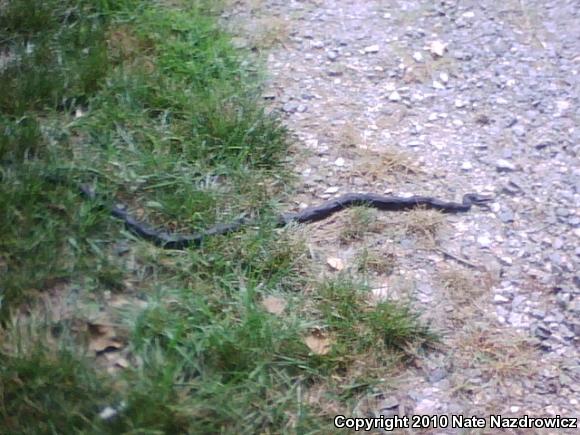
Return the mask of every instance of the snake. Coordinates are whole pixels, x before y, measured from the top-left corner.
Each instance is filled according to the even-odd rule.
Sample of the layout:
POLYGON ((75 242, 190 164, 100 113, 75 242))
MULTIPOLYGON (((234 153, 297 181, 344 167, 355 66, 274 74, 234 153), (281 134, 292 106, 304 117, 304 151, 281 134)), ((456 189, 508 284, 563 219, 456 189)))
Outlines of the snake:
MULTIPOLYGON (((384 211, 404 211, 419 208, 431 209, 446 213, 457 213, 468 212, 473 206, 486 207, 493 197, 472 193, 465 194, 461 202, 447 202, 430 196, 411 196, 407 197, 387 196, 371 193, 347 193, 314 206, 308 207, 299 212, 281 214, 276 219, 276 227, 283 227, 292 223, 307 224, 323 220, 340 211, 353 206, 365 206, 384 211)), ((179 234, 156 228, 151 225, 136 218, 128 212, 128 207, 124 204, 116 204, 110 207, 110 212, 112 216, 122 221, 127 229, 133 234, 162 248, 177 250, 182 250, 192 247, 199 247, 205 239, 213 236, 222 235, 238 231, 244 227, 256 222, 244 216, 227 223, 219 223, 205 230, 188 234, 179 234)), ((94 189, 88 184, 83 184, 79 186, 83 195, 90 199, 95 199, 97 195, 94 189)))

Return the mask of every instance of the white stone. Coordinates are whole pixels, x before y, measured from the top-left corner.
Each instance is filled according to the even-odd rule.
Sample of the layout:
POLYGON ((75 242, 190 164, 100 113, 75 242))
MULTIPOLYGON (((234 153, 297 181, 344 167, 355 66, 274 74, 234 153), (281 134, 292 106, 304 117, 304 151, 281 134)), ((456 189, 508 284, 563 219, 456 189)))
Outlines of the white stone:
POLYGON ((401 100, 401 96, 400 95, 397 91, 393 91, 389 96, 388 98, 390 101, 397 102, 401 100))
POLYGON ((505 303, 510 302, 510 299, 502 295, 497 294, 497 295, 494 296, 493 301, 497 303, 505 303))
POLYGON ((431 53, 439 57, 443 56, 444 53, 447 46, 447 45, 440 41, 434 41, 430 44, 429 49, 431 53))
POLYGON ((462 164, 461 168, 465 170, 469 170, 473 168, 473 167, 472 163, 471 163, 467 161, 462 164))
POLYGON ((491 240, 489 236, 487 235, 482 235, 477 237, 477 242, 483 247, 489 247, 491 244, 491 240))
POLYGON ((364 52, 367 53, 377 53, 379 50, 379 45, 375 44, 373 45, 371 45, 364 48, 364 52))
POLYGON ((440 90, 445 89, 445 87, 441 82, 434 80, 432 84, 432 86, 434 89, 438 89, 440 90))
POLYGON ((340 157, 336 159, 334 163, 335 165, 341 167, 345 165, 345 160, 341 157, 340 157))

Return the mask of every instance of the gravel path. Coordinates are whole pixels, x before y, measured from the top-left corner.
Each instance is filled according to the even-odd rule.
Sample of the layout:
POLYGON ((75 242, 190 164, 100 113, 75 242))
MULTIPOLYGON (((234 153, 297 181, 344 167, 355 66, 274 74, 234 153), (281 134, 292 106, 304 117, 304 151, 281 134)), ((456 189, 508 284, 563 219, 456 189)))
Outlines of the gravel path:
MULTIPOLYGON (((399 376, 382 397, 362 402, 360 411, 430 414, 580 416, 579 336, 580 332, 580 128, 580 4, 577 0, 461 1, 265 0, 261 2, 242 2, 231 16, 248 18, 247 36, 236 39, 241 46, 273 42, 267 63, 271 81, 264 95, 281 114, 296 136, 301 158, 296 158, 296 170, 302 177, 302 187, 295 208, 350 191, 429 195, 451 200, 470 192, 494 194, 496 200, 489 211, 476 210, 466 215, 445 217, 445 229, 430 247, 407 234, 377 234, 365 242, 397 259, 393 273, 376 272, 370 279, 377 292, 386 287, 391 297, 409 296, 445 335, 445 348, 426 356, 399 376)), ((312 229, 313 251, 321 257, 339 257, 348 265, 360 246, 342 243, 333 232, 341 220, 334 219, 312 229)), ((402 217, 392 215, 379 217, 390 223, 402 217)))

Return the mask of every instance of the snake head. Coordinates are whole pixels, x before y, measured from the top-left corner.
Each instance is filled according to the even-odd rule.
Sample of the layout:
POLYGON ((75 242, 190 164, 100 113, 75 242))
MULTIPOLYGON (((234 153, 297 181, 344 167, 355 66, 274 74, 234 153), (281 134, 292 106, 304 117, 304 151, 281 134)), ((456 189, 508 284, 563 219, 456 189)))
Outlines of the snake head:
POLYGON ((471 194, 466 194, 464 197, 464 201, 480 207, 490 208, 488 204, 494 200, 494 197, 487 195, 482 195, 473 193, 471 194))

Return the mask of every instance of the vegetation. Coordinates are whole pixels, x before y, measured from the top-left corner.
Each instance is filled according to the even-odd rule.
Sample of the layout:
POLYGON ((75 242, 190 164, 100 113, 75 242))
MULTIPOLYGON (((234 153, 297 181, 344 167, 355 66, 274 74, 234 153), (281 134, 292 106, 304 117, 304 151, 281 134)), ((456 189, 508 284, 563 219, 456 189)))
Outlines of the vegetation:
POLYGON ((5 433, 329 433, 334 400, 346 407, 355 393, 377 382, 381 358, 401 356, 406 345, 433 338, 408 308, 385 303, 373 308, 366 301, 367 289, 347 277, 318 284, 308 273, 305 246, 294 229, 275 230, 272 218, 291 181, 282 164, 289 147, 285 128, 259 104, 259 68, 230 46, 228 37, 216 25, 214 1, 185 1, 178 7, 141 0, 6 0, 0 12, 0 202, 0 426, 5 433), (238 234, 216 237, 199 248, 181 252, 164 251, 132 236, 107 212, 107 204, 123 200, 139 218, 179 231, 201 229, 245 213, 255 216, 261 225, 238 234), (318 351, 306 339, 314 330, 329 337, 330 352, 318 351), (80 197, 78 185, 90 182, 99 194, 95 201, 80 197), (285 310, 274 312, 263 302, 270 296, 285 302, 285 310), (363 370, 354 366, 371 354, 378 364, 363 370), (321 401, 311 400, 312 390, 325 391, 321 401))

